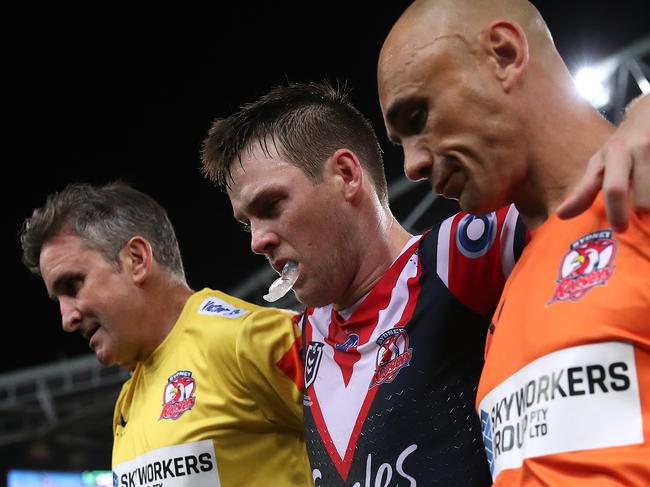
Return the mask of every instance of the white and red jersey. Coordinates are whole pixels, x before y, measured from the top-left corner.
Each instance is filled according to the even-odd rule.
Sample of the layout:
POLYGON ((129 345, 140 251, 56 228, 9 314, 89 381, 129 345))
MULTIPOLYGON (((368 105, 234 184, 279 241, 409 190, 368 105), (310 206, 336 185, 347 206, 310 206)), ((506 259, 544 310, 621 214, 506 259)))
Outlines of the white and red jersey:
POLYGON ((423 235, 414 237, 368 295, 350 309, 338 312, 331 306, 306 309, 301 318, 303 330, 305 371, 305 422, 307 447, 316 486, 417 485, 450 485, 485 486, 491 483, 482 443, 480 423, 473 410, 477 384, 483 363, 484 340, 489 321, 505 281, 524 243, 525 231, 513 206, 482 217, 458 213, 423 235))

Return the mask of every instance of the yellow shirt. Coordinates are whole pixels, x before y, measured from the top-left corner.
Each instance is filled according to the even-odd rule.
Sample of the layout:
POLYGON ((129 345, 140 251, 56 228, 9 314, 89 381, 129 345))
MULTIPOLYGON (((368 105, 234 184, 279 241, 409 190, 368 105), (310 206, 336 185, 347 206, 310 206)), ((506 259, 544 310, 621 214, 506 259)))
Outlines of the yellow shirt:
POLYGON ((177 487, 303 486, 312 484, 303 435, 302 402, 302 374, 300 358, 300 332, 288 313, 277 309, 260 307, 216 291, 205 289, 190 297, 173 329, 147 361, 140 363, 122 389, 115 408, 113 459, 114 485, 121 487, 177 487))

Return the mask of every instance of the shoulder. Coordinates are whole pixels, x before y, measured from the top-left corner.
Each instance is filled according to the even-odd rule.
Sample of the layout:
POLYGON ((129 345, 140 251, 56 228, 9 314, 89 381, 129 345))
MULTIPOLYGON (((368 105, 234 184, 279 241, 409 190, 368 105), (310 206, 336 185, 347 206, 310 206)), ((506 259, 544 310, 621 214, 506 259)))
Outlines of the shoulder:
POLYGON ((184 315, 190 322, 216 322, 237 324, 241 325, 258 320, 290 320, 295 313, 291 311, 270 307, 265 307, 243 300, 220 291, 206 288, 192 295, 185 308, 184 315))
POLYGON ((194 294, 188 303, 189 308, 188 311, 191 315, 195 315, 204 317, 223 318, 233 320, 237 320, 256 312, 263 308, 254 304, 227 294, 217 290, 205 289, 194 294))
POLYGON ((296 312, 273 307, 266 307, 255 304, 216 290, 205 289, 193 297, 194 302, 192 312, 198 316, 205 317, 223 322, 231 322, 233 326, 229 327, 239 335, 251 333, 252 328, 256 334, 265 332, 273 334, 280 333, 287 333, 294 334, 296 312))

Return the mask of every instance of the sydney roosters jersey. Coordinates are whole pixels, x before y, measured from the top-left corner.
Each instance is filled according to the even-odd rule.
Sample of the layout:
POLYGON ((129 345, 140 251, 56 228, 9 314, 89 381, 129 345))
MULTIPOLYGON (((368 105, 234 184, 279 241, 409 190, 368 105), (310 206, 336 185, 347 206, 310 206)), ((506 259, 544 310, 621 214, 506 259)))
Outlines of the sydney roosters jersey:
POLYGON ((495 307, 506 277, 515 262, 515 248, 522 247, 525 233, 513 206, 479 218, 460 213, 421 236, 414 237, 368 295, 350 309, 338 312, 331 306, 306 309, 301 318, 303 330, 305 373, 305 421, 307 448, 316 486, 453 485, 480 486, 490 485, 490 476, 483 449, 479 422, 473 411, 476 389, 483 362, 482 354, 490 313, 495 307))
POLYGON ((205 289, 190 297, 172 330, 147 360, 139 363, 122 389, 115 408, 114 421, 113 474, 115 487, 254 487, 258 486, 301 487, 312 485, 302 426, 302 367, 299 353, 300 334, 289 313, 254 305, 217 291, 205 289))
POLYGON ((486 448, 496 486, 546 486, 633 487, 650 485, 650 214, 631 216, 628 231, 618 234, 608 227, 602 195, 586 213, 565 222, 554 216, 536 230, 507 283, 493 320, 486 349, 486 361, 477 395, 477 405, 484 427, 486 448))

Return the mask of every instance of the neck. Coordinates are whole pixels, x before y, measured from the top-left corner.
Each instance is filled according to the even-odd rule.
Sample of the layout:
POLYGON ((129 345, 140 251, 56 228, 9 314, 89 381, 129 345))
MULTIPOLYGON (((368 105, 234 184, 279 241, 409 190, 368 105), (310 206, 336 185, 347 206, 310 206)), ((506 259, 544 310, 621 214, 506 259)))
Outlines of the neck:
POLYGON ((146 360, 164 340, 174 327, 187 301, 194 291, 188 287, 184 281, 177 280, 165 275, 149 283, 148 295, 151 297, 147 300, 142 322, 148 324, 148 332, 142 352, 142 359, 146 360))
POLYGON ((411 236, 397 221, 390 211, 382 207, 379 220, 375 220, 376 227, 369 228, 360 234, 363 238, 357 246, 359 251, 357 255, 359 264, 359 269, 347 291, 334 304, 334 309, 344 309, 350 307, 370 291, 382 277, 399 255, 411 236))
POLYGON ((531 117, 532 123, 528 128, 531 135, 530 154, 526 182, 517 193, 514 201, 528 229, 533 230, 542 225, 576 186, 585 172, 589 160, 605 142, 614 130, 613 126, 583 100, 576 101, 575 95, 572 91, 558 97, 555 104, 545 103, 537 117, 531 117))

